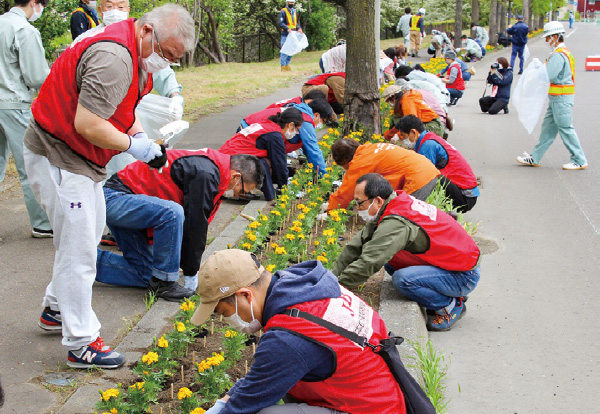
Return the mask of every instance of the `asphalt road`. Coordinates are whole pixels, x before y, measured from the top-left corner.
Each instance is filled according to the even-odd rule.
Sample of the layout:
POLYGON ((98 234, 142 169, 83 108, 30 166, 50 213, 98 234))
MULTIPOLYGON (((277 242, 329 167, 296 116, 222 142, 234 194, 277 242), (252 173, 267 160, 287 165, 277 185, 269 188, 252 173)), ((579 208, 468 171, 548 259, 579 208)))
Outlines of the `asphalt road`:
MULTIPOLYGON (((525 150, 530 151, 539 138, 540 124, 530 136, 520 124, 512 105, 510 114, 490 116, 479 111, 477 102, 484 89, 484 81, 495 54, 478 64, 479 72, 469 84, 466 93, 451 114, 458 120, 449 140, 467 157, 475 171, 483 180, 482 196, 468 218, 480 222, 480 232, 497 240, 502 248, 497 253, 483 257, 481 281, 467 303, 468 313, 452 331, 431 334, 432 342, 450 358, 447 395, 451 398, 448 413, 523 414, 527 413, 548 414, 569 412, 598 413, 597 391, 600 386, 598 347, 600 336, 598 325, 600 282, 597 277, 600 222, 600 195, 597 190, 600 177, 600 149, 597 142, 600 125, 600 72, 584 72, 585 55, 600 54, 600 26, 578 23, 568 34, 567 44, 576 59, 576 97, 574 111, 574 123, 590 166, 586 171, 562 171, 562 164, 569 161, 569 154, 559 137, 544 157, 539 168, 518 165, 514 158, 525 150)), ((541 37, 530 42, 531 55, 544 61, 549 52, 541 37)), ((510 49, 499 55, 509 55, 510 49)))

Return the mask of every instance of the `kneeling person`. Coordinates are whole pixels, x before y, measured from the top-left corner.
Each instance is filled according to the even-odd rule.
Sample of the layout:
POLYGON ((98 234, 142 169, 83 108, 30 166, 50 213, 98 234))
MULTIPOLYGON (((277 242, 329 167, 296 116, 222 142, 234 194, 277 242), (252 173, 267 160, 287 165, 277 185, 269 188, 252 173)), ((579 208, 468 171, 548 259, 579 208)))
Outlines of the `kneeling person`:
POLYGON ((228 190, 238 197, 262 184, 264 173, 258 158, 248 155, 227 155, 211 149, 194 150, 170 150, 166 152, 168 163, 160 170, 152 169, 145 163, 135 162, 114 175, 105 183, 104 192, 106 203, 106 222, 124 256, 107 251, 98 250, 96 281, 109 284, 138 287, 148 287, 165 300, 177 301, 192 296, 197 285, 197 274, 205 247, 208 227, 220 205, 222 195, 228 190), (180 267, 185 277, 185 288, 177 283, 180 267))
POLYGON ((480 193, 477 183, 477 179, 469 164, 459 151, 445 140, 432 132, 427 131, 421 120, 411 114, 400 119, 396 126, 404 140, 404 145, 429 159, 440 171, 443 176, 440 180, 444 186, 446 195, 451 199, 456 210, 460 212, 467 212, 473 208, 480 193))
POLYGON ((448 331, 466 312, 465 298, 477 285, 480 275, 479 263, 481 255, 476 244, 459 223, 446 213, 401 191, 394 193, 392 186, 380 174, 365 174, 357 180, 355 195, 359 215, 368 223, 346 246, 333 265, 332 272, 337 275, 341 286, 355 287, 364 283, 383 266, 392 276, 394 287, 405 296, 427 309, 435 312, 435 316, 428 321, 427 328, 433 331, 448 331))
MULTIPOLYGON (((354 294, 340 286, 335 276, 317 261, 307 261, 272 274, 265 270, 251 253, 234 249, 216 251, 203 264, 200 270, 200 288, 198 292, 201 302, 190 322, 199 325, 204 323, 213 311, 221 315, 235 329, 248 334, 264 329, 251 368, 245 377, 237 382, 223 399, 217 401, 209 413, 259 413, 264 414, 291 413, 330 414, 334 412, 355 413, 406 413, 405 399, 414 407, 413 396, 422 392, 404 368, 394 370, 405 381, 415 385, 415 391, 406 387, 401 389, 390 368, 382 357, 374 352, 373 346, 384 345, 389 338, 384 322, 374 310, 354 294), (287 394, 300 402, 295 404, 275 405, 287 394)), ((417 404, 415 412, 421 414, 436 413, 425 396, 421 404, 417 404)))

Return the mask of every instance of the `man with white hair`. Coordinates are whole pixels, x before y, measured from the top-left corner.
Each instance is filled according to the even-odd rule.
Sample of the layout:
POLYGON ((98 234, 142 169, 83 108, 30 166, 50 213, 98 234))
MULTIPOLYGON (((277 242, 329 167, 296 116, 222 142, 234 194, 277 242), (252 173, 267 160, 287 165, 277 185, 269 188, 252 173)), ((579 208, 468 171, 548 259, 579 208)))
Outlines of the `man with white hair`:
POLYGON ((124 151, 145 162, 155 161, 151 165, 157 169, 165 159, 159 146, 147 137, 135 115, 135 108, 140 99, 152 89, 152 74, 178 61, 194 44, 194 21, 187 11, 179 6, 169 4, 152 10, 137 20, 129 19, 80 37, 58 58, 32 107, 33 117, 26 132, 24 155, 26 167, 34 194, 47 213, 53 229, 56 253, 52 280, 46 289, 39 325, 43 330, 62 330, 64 346, 68 348, 68 365, 77 368, 96 366, 104 368, 117 368, 125 362, 124 356, 107 347, 100 336, 100 323, 92 308, 92 286, 96 276, 97 245, 104 229, 106 212, 101 183, 106 173, 105 166, 114 154, 124 151))

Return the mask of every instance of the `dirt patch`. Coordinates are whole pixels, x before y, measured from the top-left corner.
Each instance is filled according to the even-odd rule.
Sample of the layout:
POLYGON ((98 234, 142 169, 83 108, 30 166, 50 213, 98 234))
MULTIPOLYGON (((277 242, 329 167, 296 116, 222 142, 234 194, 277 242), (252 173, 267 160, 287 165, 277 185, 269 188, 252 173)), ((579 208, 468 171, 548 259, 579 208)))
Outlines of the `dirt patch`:
POLYGON ((501 247, 498 241, 489 237, 479 234, 473 237, 473 238, 480 250, 483 255, 487 255, 495 253, 500 250, 501 247))

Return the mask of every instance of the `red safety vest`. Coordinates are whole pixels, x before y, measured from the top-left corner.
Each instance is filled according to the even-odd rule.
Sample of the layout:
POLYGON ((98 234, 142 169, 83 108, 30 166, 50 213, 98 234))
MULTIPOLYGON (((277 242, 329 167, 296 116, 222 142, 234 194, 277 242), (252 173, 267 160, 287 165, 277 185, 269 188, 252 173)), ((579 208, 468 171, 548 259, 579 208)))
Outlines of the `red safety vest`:
POLYGON ((462 189, 470 189, 477 186, 477 179, 472 169, 466 160, 458 150, 448 142, 432 132, 428 132, 421 140, 419 147, 414 149, 418 152, 422 145, 429 140, 434 140, 444 147, 447 155, 447 163, 445 167, 440 170, 441 174, 445 176, 453 183, 462 189))
POLYGON ((92 144, 77 132, 74 125, 74 121, 80 92, 76 82, 76 73, 79 60, 84 52, 92 45, 99 42, 113 42, 124 46, 132 56, 132 80, 125 98, 117 107, 112 117, 107 120, 121 132, 126 133, 131 127, 135 120, 135 108, 142 97, 152 90, 152 76, 148 73, 148 81, 143 91, 139 92, 138 69, 138 46, 135 39, 135 19, 132 18, 82 35, 63 52, 52 66, 49 76, 41 87, 39 95, 33 102, 32 109, 34 119, 46 132, 65 143, 77 154, 100 167, 104 167, 119 151, 101 148, 92 144))
MULTIPOLYGON (((266 122, 270 116, 278 114, 282 111, 281 107, 268 107, 263 110, 250 115, 244 118, 244 121, 249 125, 256 123, 266 122)), ((296 143, 292 143, 285 139, 285 147, 286 153, 290 153, 299 149, 302 148, 303 143, 301 139, 296 143)), ((309 122, 315 128, 314 118, 304 112, 300 111, 302 114, 304 122, 309 122)))
POLYGON ((241 130, 223 144, 219 149, 220 152, 231 155, 242 154, 254 155, 260 158, 267 158, 267 150, 260 149, 256 147, 256 140, 262 135, 272 132, 279 132, 283 141, 285 141, 281 132, 281 127, 272 121, 263 122, 252 124, 241 130))
POLYGON ((568 60, 572 75, 572 84, 566 85, 550 84, 549 91, 549 95, 555 96, 562 95, 573 95, 575 90, 575 61, 573 56, 568 48, 565 47, 561 47, 556 49, 553 53, 562 53, 568 60))
MULTIPOLYGON (((376 354, 368 347, 363 348, 355 343, 315 323, 299 317, 277 314, 269 320, 265 327, 265 332, 271 329, 285 330, 331 349, 335 353, 336 363, 334 374, 322 381, 299 381, 290 389, 289 394, 298 400, 313 406, 325 407, 352 414, 405 414, 406 410, 403 393, 382 357, 376 354)), ((290 307, 309 313, 368 339, 371 344, 378 345, 381 340, 388 338, 387 330, 383 321, 377 313, 362 300, 343 287, 341 297, 306 302, 290 307)))
POLYGON ((468 271, 477 266, 480 254, 479 248, 473 240, 457 221, 446 213, 429 204, 414 198, 402 191, 398 191, 395 198, 389 202, 379 221, 390 215, 397 215, 403 217, 416 224, 427 234, 430 244, 429 249, 423 253, 416 254, 403 250, 397 252, 389 262, 396 270, 412 266, 433 266, 452 271, 468 271))
POLYGON ((183 206, 183 191, 173 180, 170 173, 173 162, 182 157, 201 156, 208 158, 218 167, 220 174, 220 180, 217 194, 213 202, 213 209, 208 220, 210 224, 220 205, 221 197, 226 190, 230 183, 230 170, 231 156, 212 149, 205 148, 196 150, 167 150, 168 166, 162 167, 162 174, 159 170, 150 168, 147 164, 140 161, 135 162, 127 166, 122 170, 117 173, 122 182, 136 194, 140 194, 157 197, 166 200, 171 200, 183 206))
POLYGON ((267 108, 275 108, 282 107, 291 103, 299 104, 304 102, 301 96, 297 97, 279 101, 275 103, 268 106, 267 108))
POLYGON ((446 84, 446 88, 448 88, 460 90, 465 90, 465 85, 463 77, 461 68, 459 63, 455 61, 448 67, 447 74, 450 75, 450 70, 455 66, 458 70, 458 74, 455 80, 452 84, 446 84))
POLYGON ((306 80, 305 85, 324 85, 327 79, 332 76, 340 76, 344 78, 345 80, 346 76, 346 72, 335 72, 333 73, 328 73, 314 76, 307 81, 306 80))

